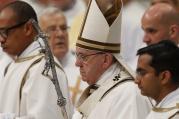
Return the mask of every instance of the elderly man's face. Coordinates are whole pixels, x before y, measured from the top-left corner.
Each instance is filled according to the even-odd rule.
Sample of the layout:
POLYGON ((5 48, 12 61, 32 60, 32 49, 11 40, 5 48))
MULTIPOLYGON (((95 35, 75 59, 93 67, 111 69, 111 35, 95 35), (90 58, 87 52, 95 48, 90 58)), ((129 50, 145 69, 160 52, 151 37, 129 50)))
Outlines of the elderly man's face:
POLYGON ((58 14, 53 14, 49 15, 47 14, 41 17, 40 20, 40 25, 44 31, 46 31, 50 36, 49 43, 53 53, 59 60, 63 58, 66 54, 68 51, 69 47, 68 38, 67 23, 65 18, 62 14, 58 13, 60 14, 56 13, 58 14))
POLYGON ((95 84, 99 79, 99 78, 102 74, 104 70, 103 65, 104 61, 102 60, 105 60, 105 53, 97 51, 88 50, 81 48, 77 47, 76 50, 76 66, 80 68, 80 73, 82 77, 82 80, 88 83, 89 84, 95 84))

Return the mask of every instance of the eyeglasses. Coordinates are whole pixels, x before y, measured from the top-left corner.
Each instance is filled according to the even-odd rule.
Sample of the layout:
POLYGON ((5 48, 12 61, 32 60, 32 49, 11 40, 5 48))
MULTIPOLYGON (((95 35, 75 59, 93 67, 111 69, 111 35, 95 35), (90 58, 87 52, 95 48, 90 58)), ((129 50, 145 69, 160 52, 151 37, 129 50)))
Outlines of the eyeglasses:
POLYGON ((105 53, 103 52, 99 52, 92 54, 84 55, 80 53, 78 54, 77 52, 75 55, 77 59, 83 62, 87 62, 89 57, 94 55, 103 54, 105 53))
POLYGON ((4 28, 0 28, 0 35, 1 37, 6 39, 8 36, 9 31, 13 29, 17 28, 25 24, 27 21, 26 21, 19 23, 10 27, 4 28))
POLYGON ((69 28, 69 27, 65 25, 63 26, 57 26, 53 25, 53 26, 48 27, 46 31, 47 33, 51 34, 57 32, 59 30, 63 31, 61 32, 66 32, 69 28))

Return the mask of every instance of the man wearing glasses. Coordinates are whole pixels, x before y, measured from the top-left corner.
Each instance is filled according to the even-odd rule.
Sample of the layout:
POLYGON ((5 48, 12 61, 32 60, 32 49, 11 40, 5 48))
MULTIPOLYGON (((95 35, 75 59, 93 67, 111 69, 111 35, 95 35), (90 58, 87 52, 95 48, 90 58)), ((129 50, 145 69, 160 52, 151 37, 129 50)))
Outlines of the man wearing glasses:
MULTIPOLYGON (((60 108, 57 104, 57 94, 54 85, 50 79, 52 73, 48 72, 48 77, 45 75, 43 73, 46 61, 44 54, 42 51, 42 39, 36 37, 37 35, 37 30, 32 23, 31 19, 34 19, 37 23, 37 17, 35 12, 32 7, 28 4, 24 2, 20 1, 16 1, 6 5, 6 6, 1 9, 0 14, 0 41, 3 51, 7 53, 13 57, 13 61, 8 67, 5 74, 4 78, 0 82, 0 119, 61 119, 65 119, 60 108)), ((67 103, 65 107, 69 118, 72 116, 72 107, 70 102, 69 95, 65 73, 63 71, 61 66, 56 61, 56 69, 57 75, 59 82, 60 88, 63 94, 66 99, 67 103)))
POLYGON ((82 94, 77 105, 78 112, 77 110, 72 119, 144 119, 149 111, 149 106, 146 99, 141 96, 137 87, 135 86, 133 77, 134 77, 133 73, 127 66, 123 61, 120 55, 120 45, 121 15, 121 0, 116 0, 112 3, 111 8, 104 10, 106 12, 102 12, 101 7, 99 1, 91 0, 90 5, 83 24, 82 29, 76 44, 76 55, 77 57, 76 62, 76 66, 80 67, 80 72, 83 81, 87 82, 89 85, 82 94))
POLYGON ((68 28, 66 18, 60 9, 54 7, 50 7, 43 11, 43 12, 40 17, 39 22, 42 29, 45 32, 49 35, 49 40, 48 38, 49 44, 54 55, 59 60, 63 67, 67 75, 70 92, 73 104, 76 104, 77 100, 81 94, 82 90, 87 87, 87 85, 86 83, 81 81, 81 76, 80 78, 79 70, 75 65, 75 57, 73 52, 69 49, 69 45, 68 28))

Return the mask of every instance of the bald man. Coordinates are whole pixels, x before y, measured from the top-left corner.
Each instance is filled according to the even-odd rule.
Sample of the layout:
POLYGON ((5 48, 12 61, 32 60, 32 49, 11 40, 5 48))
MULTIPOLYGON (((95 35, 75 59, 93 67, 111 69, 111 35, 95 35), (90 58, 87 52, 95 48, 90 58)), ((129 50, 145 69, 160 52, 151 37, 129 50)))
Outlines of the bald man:
POLYGON ((144 30, 144 35, 143 42, 144 42, 148 45, 152 44, 157 43, 163 39, 171 39, 174 43, 178 44, 179 42, 179 15, 175 8, 169 4, 165 3, 159 3, 153 5, 146 10, 143 16, 141 21, 142 25, 142 29, 144 30))

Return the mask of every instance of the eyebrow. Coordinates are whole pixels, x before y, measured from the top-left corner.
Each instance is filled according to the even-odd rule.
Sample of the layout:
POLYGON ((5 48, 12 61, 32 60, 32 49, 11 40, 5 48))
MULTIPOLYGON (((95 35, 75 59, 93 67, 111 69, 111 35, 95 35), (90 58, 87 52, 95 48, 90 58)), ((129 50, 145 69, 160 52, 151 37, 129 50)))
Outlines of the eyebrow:
POLYGON ((75 54, 81 55, 85 55, 83 53, 79 52, 75 52, 75 54))
POLYGON ((137 72, 145 71, 145 70, 141 68, 137 68, 136 71, 137 72))

